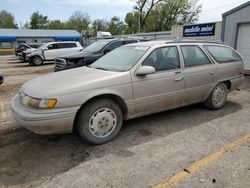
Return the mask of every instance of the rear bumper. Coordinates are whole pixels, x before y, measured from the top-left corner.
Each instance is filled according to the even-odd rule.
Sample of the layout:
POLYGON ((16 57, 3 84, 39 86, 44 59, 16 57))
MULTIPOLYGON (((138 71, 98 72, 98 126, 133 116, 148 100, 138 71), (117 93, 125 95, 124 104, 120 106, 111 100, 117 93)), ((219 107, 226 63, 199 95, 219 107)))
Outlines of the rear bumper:
POLYGON ((239 76, 241 77, 237 77, 230 80, 231 84, 230 91, 233 91, 240 88, 243 84, 244 80, 244 76, 239 76))
POLYGON ((78 109, 78 107, 74 107, 62 109, 43 110, 37 109, 29 109, 25 107, 22 106, 19 101, 19 97, 16 95, 13 99, 11 105, 11 109, 13 118, 14 118, 18 125, 26 128, 32 131, 33 132, 40 134, 54 134, 69 133, 73 131, 74 118, 78 109))

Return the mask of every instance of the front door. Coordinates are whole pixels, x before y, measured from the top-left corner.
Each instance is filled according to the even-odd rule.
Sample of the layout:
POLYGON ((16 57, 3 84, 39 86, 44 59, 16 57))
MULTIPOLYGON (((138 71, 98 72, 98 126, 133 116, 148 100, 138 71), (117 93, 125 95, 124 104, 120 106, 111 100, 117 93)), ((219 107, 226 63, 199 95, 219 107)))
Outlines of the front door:
POLYGON ((156 73, 151 75, 143 76, 134 76, 132 79, 134 94, 135 104, 136 116, 140 116, 157 112, 177 107, 183 104, 185 91, 184 90, 184 85, 183 74, 180 65, 180 61, 177 46, 169 47, 158 48, 153 51, 144 62, 141 66, 145 66, 145 65, 154 67, 156 69, 156 73))
POLYGON ((58 49, 58 44, 54 43, 55 44, 51 44, 46 48, 48 49, 43 50, 43 55, 46 61, 47 60, 51 60, 55 59, 55 57, 58 52, 59 48, 58 49))

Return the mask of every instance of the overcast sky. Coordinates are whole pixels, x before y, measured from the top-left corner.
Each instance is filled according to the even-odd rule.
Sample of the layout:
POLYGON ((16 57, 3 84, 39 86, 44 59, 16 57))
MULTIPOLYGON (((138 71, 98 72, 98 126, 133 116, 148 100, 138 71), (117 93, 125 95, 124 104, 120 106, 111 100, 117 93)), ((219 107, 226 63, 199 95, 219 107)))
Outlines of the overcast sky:
MULTIPOLYGON (((64 21, 76 10, 81 10, 87 12, 92 20, 97 19, 109 19, 113 16, 118 16, 123 19, 127 12, 132 11, 133 5, 133 0, 0 0, 0 10, 6 10, 12 12, 14 15, 17 23, 20 24, 20 22, 23 24, 29 20, 30 16, 33 12, 37 10, 44 15, 46 15, 51 19, 58 19, 64 21)), ((199 3, 203 5, 202 11, 199 22, 202 23, 206 22, 221 21, 222 19, 221 15, 225 12, 250 0, 199 0, 199 3)))

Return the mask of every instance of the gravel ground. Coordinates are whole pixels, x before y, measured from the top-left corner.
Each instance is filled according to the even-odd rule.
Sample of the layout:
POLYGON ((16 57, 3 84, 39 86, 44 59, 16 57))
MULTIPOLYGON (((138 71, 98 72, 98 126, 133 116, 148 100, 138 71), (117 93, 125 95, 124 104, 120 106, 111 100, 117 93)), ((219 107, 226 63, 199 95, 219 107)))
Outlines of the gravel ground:
MULTIPOLYGON (((218 111, 209 111, 199 104, 127 121, 118 137, 110 143, 100 146, 92 146, 82 141, 77 134, 42 136, 16 126, 11 117, 9 109, 11 98, 17 93, 24 82, 30 79, 53 71, 53 64, 48 64, 38 67, 30 67, 26 64, 18 62, 14 56, 1 56, 0 61, 0 74, 4 75, 5 79, 4 85, 0 86, 0 102, 4 100, 4 106, 0 107, 0 187, 118 187, 150 187, 163 182, 174 174, 184 169, 191 164, 224 147, 233 141, 250 132, 250 78, 246 77, 242 91, 235 91, 229 95, 229 99, 224 108, 218 111)), ((250 187, 250 144, 249 140, 233 151, 226 154, 220 159, 197 172, 188 176, 187 178, 175 185, 175 187, 250 187)))

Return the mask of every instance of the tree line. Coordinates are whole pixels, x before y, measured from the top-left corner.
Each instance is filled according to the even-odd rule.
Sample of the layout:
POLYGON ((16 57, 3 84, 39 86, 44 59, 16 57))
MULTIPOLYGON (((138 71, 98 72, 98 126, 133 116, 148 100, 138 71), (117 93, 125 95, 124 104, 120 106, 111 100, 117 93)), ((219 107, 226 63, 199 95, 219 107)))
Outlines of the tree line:
MULTIPOLYGON (((166 31, 171 30, 172 25, 185 24, 191 24, 197 22, 201 11, 202 7, 197 0, 131 0, 135 2, 135 6, 133 7, 132 11, 127 13, 124 20, 122 20, 116 16, 112 17, 110 20, 98 19, 91 21, 89 14, 87 12, 79 10, 75 11, 69 18, 67 21, 55 20, 50 20, 47 15, 43 15, 38 11, 34 12, 30 17, 30 20, 23 25, 22 28, 31 29, 72 29, 76 30, 80 32, 87 31, 93 35, 98 31, 109 31, 112 35, 129 34, 142 32, 166 31)), ((2 10, 0 13, 0 28, 19 28, 12 13, 2 10)))

